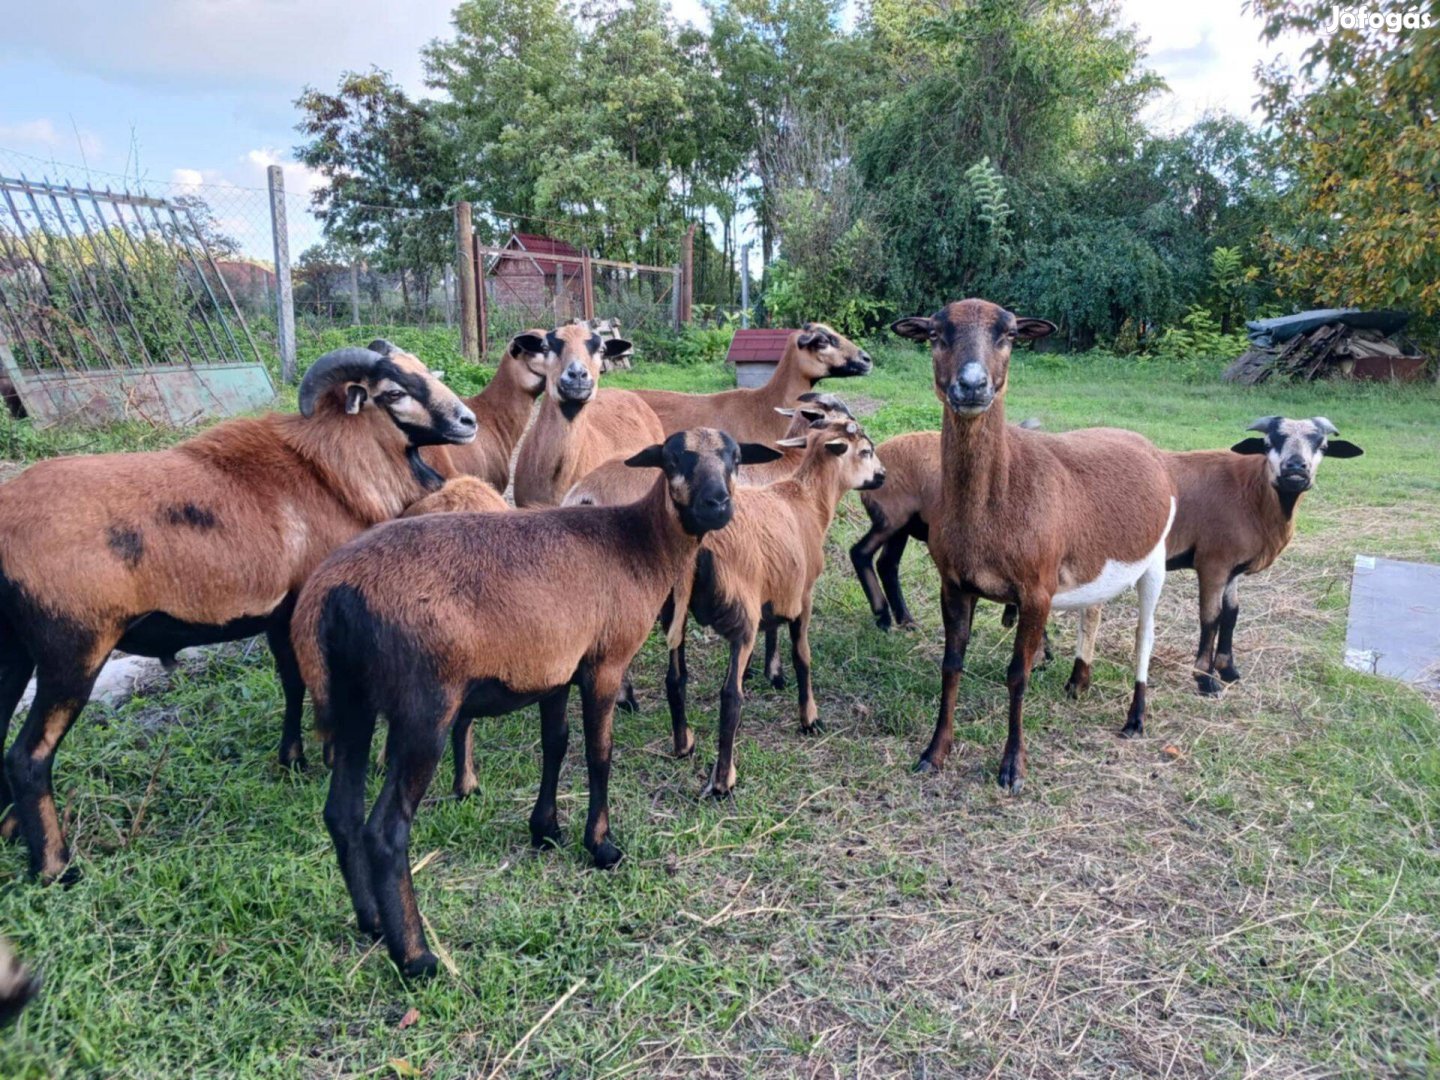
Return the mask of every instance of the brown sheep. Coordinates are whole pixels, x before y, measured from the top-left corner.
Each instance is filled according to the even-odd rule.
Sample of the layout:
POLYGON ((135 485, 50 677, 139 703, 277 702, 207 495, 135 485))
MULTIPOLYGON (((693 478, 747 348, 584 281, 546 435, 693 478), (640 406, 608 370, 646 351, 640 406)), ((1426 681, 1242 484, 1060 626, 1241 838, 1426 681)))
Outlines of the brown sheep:
MULTIPOLYGON (((1163 457, 1177 493, 1176 522, 1167 540, 1167 571, 1194 569, 1199 579, 1199 642, 1193 672, 1200 693, 1215 694, 1240 678, 1233 656, 1233 635, 1238 617, 1238 578, 1268 569, 1294 536, 1294 515, 1303 494, 1313 487, 1320 462, 1324 457, 1353 458, 1364 452, 1357 444, 1338 438, 1334 424, 1323 416, 1302 420, 1271 416, 1258 419, 1248 430, 1262 432, 1261 437, 1244 439, 1228 450, 1165 453, 1163 457)), ((1089 686, 1095 638, 1101 620, 1098 607, 1082 618, 1075 663, 1066 691, 1076 697, 1089 686)))
MULTIPOLYGON (((469 445, 448 448, 449 463, 456 473, 478 477, 503 493, 509 483, 511 459, 529 421, 534 402, 545 389, 544 355, 527 353, 519 346, 518 337, 510 342, 491 379, 481 392, 464 400, 476 416, 478 428, 476 437, 469 445)), ((522 332, 528 336, 544 337, 545 329, 533 329, 522 332)))
POLYGON ((598 389, 603 355, 616 355, 631 347, 622 339, 603 340, 586 326, 575 324, 552 330, 543 339, 529 334, 518 335, 515 342, 523 349, 545 355, 546 391, 538 415, 520 447, 515 463, 514 496, 516 507, 556 506, 575 482, 612 457, 633 453, 664 438, 664 432, 651 410, 632 391, 598 389))
POLYGON ((0 1029, 12 1022, 39 990, 40 980, 31 975, 20 961, 11 951, 4 939, 0 937, 0 1029))
POLYGON ((776 457, 768 447, 740 447, 725 433, 704 429, 672 436, 632 457, 636 467, 662 467, 663 475, 640 502, 612 508, 566 508, 509 514, 434 514, 391 523, 371 531, 335 553, 312 575, 295 606, 293 644, 315 704, 316 726, 333 742, 335 759, 325 817, 362 932, 383 936, 394 961, 406 977, 433 974, 437 959, 428 949, 412 886, 408 850, 410 827, 456 718, 502 715, 538 702, 542 713, 542 787, 529 823, 536 847, 562 842, 554 801, 568 738, 566 704, 572 683, 581 690, 590 791, 584 842, 599 868, 613 867, 622 855, 609 836, 608 795, 613 712, 624 672, 643 642, 674 583, 691 564, 703 536, 728 524, 733 512, 734 475, 740 463, 776 457), (367 823, 364 817, 365 786, 375 722, 382 712, 389 723, 386 778, 367 823))
POLYGON ((823 423, 781 443, 805 452, 800 464, 788 478, 760 488, 736 488, 734 517, 729 527, 704 538, 693 572, 680 580, 664 615, 670 652, 666 681, 676 756, 689 756, 695 744, 686 719, 687 668, 685 646, 687 615, 713 629, 729 643, 730 661, 722 690, 717 759, 703 795, 721 797, 733 790, 736 780, 734 744, 743 698, 742 682, 759 628, 789 627, 802 733, 813 733, 819 720, 811 682, 811 657, 808 638, 814 584, 824 569, 824 541, 839 501, 846 491, 879 487, 886 474, 872 443, 853 419, 823 423))
POLYGON ((400 516, 406 518, 432 513, 445 512, 500 512, 510 509, 500 493, 486 481, 476 476, 461 475, 448 479, 440 489, 425 496, 410 505, 400 516))
POLYGON ((172 656, 180 648, 267 634, 286 697, 281 762, 303 766, 300 719, 304 690, 289 644, 288 624, 295 597, 308 574, 328 553, 371 525, 394 517, 442 479, 420 457, 419 446, 467 442, 476 432, 471 411, 413 355, 347 347, 316 360, 301 383, 300 414, 229 420, 164 451, 60 458, 39 462, 0 488, 0 744, 32 670, 38 686, 28 718, 8 751, 0 804, 13 804, 0 833, 24 835, 32 874, 50 880, 65 874, 70 858, 51 789, 53 756, 87 700, 98 672, 113 648, 152 657, 172 656))
POLYGON ((941 603, 946 635, 941 702, 936 728, 917 768, 926 772, 942 767, 953 743, 953 715, 977 600, 1018 605, 1018 629, 1007 681, 1010 696, 1009 729, 998 777, 1001 788, 1014 792, 1022 786, 1027 766, 1021 715, 1033 659, 1041 647, 1050 609, 1071 610, 1101 603, 1133 585, 1139 596, 1134 693, 1123 734, 1142 734, 1154 616, 1165 574, 1165 542, 1176 514, 1173 487, 1158 449, 1136 433, 1112 429, 1093 429, 1057 434, 1029 431, 1004 423, 1004 402, 1012 344, 1053 334, 1055 326, 1045 320, 1021 318, 991 302, 973 299, 950 304, 931 317, 900 319, 892 328, 903 337, 932 343, 934 390, 944 405, 941 510, 931 528, 929 549, 942 580, 941 603))
POLYGON ((701 395, 659 390, 638 390, 633 392, 652 409, 666 434, 704 424, 728 431, 736 439, 767 443, 783 437, 788 424, 774 409, 795 404, 800 395, 813 390, 815 384, 824 378, 868 375, 873 361, 861 348, 822 323, 809 323, 791 335, 774 373, 764 386, 701 395))

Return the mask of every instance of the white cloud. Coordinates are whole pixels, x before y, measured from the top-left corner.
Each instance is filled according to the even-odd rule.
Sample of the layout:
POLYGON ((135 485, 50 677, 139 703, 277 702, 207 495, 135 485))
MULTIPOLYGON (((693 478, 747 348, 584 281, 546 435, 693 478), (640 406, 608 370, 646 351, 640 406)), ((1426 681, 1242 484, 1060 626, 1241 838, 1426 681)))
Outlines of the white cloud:
POLYGON ((82 155, 95 157, 102 151, 102 144, 98 137, 85 130, 62 131, 51 119, 42 118, 10 124, 0 124, 0 144, 32 151, 60 152, 74 152, 77 148, 82 155))
POLYGON ((246 166, 258 174, 259 182, 264 183, 269 166, 278 165, 282 167, 287 192, 298 192, 307 193, 324 185, 326 181, 322 174, 299 162, 290 161, 278 151, 269 147, 249 150, 242 159, 246 166))
POLYGON ((1149 39, 1147 65, 1166 79, 1171 91, 1148 109, 1144 118, 1155 127, 1171 130, 1189 125, 1207 110, 1221 110, 1249 119, 1259 89, 1254 77, 1255 66, 1282 52, 1292 60, 1298 56, 1302 44, 1291 36, 1272 45, 1260 41, 1262 21, 1244 10, 1243 0, 1230 0, 1217 4, 1177 4, 1170 0, 1121 0, 1121 17, 1137 25, 1141 37, 1149 39))
POLYGON ((187 168, 177 168, 172 171, 172 183, 187 193, 194 193, 200 185, 206 182, 203 170, 187 168))

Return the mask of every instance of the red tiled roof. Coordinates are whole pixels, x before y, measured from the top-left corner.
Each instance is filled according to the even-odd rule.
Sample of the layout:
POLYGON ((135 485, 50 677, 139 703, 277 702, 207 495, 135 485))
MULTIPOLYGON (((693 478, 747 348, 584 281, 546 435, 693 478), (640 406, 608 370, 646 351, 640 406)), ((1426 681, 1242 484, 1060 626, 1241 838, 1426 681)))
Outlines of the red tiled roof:
MULTIPOLYGON (((579 273, 580 268, 577 264, 540 257, 546 255, 556 255, 578 258, 583 254, 576 248, 567 242, 542 235, 516 232, 512 234, 505 247, 510 250, 522 249, 534 257, 533 263, 538 265, 542 273, 552 276, 558 267, 563 267, 565 274, 579 273)), ((532 265, 529 260, 507 260, 503 263, 514 263, 517 270, 532 265)))
POLYGON ((772 329, 742 329, 735 332, 727 356, 727 362, 736 364, 761 362, 776 363, 782 358, 789 339, 795 331, 791 329, 776 328, 772 329))

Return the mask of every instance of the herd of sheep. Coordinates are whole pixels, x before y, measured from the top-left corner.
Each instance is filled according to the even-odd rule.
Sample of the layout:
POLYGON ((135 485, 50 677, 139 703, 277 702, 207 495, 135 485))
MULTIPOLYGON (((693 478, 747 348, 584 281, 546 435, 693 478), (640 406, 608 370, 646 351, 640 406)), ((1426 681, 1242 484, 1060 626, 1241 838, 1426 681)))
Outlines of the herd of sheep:
MULTIPOLYGON (((613 710, 634 705, 627 670, 658 619, 670 650, 665 683, 677 757, 696 752, 686 715, 686 624, 710 626, 730 647, 708 795, 723 796, 737 784, 735 741, 751 655, 763 630, 765 677, 783 686, 778 631, 788 631, 802 732, 818 724, 808 629, 828 531, 844 493, 859 490, 872 526, 850 555, 879 626, 913 624, 900 587, 898 564, 909 537, 925 540, 940 576, 945 639, 938 724, 917 768, 940 769, 952 745, 952 719, 977 600, 1003 604, 1016 633, 1000 785, 1017 791, 1025 778, 1022 700, 1053 609, 1080 613, 1070 695, 1087 689, 1101 606, 1132 586, 1139 596, 1134 692, 1123 734, 1143 732, 1155 609, 1167 570, 1194 569, 1200 578, 1200 638, 1194 673, 1202 693, 1238 679, 1233 652, 1238 577, 1267 568, 1292 538, 1294 510, 1323 456, 1358 456, 1327 419, 1264 418, 1232 449, 1166 454, 1135 433, 1110 428, 1050 433, 1004 421, 1011 348, 1056 328, 977 299, 894 324, 899 336, 930 343, 944 430, 901 435, 876 447, 840 399, 814 389, 823 378, 866 375, 872 360, 855 344, 819 322, 794 332, 768 385, 708 395, 598 388, 605 355, 629 349, 578 324, 517 334, 483 393, 462 401, 417 358, 384 341, 328 353, 306 372, 296 413, 226 421, 165 451, 43 460, 0 488, 0 747, 31 675, 37 692, 0 772, 0 835, 24 840, 33 876, 52 882, 74 874, 50 779, 55 754, 113 649, 170 661, 179 649, 266 634, 285 695, 280 762, 304 766, 301 718, 307 688, 332 775, 324 814, 361 930, 382 939, 405 976, 435 971, 410 879, 409 828, 449 741, 458 796, 473 791, 472 720, 539 704, 543 766, 530 832, 536 847, 560 842, 555 792, 568 741, 567 697, 578 686, 590 787, 584 843, 600 868, 621 860, 607 821, 613 710), (363 800, 375 723, 387 720, 385 782, 367 817, 363 800)), ((0 999, 28 996, 34 984, 0 947, 0 999)))

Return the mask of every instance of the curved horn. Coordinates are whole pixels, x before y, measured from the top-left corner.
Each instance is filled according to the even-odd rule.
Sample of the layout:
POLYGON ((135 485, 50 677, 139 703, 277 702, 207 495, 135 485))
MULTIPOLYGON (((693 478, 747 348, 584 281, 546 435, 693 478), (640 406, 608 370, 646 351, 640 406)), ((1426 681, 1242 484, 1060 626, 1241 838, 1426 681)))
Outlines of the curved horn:
POLYGON ((317 401, 327 391, 338 383, 363 380, 372 375, 376 367, 385 357, 369 349, 356 347, 344 347, 323 355, 307 370, 299 389, 299 407, 302 416, 308 418, 313 415, 317 401))
POLYGON ((1338 429, 1329 419, 1323 416, 1316 416, 1312 418, 1312 422, 1327 436, 1339 434, 1338 429))
POLYGON ((1246 428, 1245 430, 1254 431, 1268 432, 1275 421, 1282 419, 1280 416, 1269 416, 1259 418, 1246 428))

